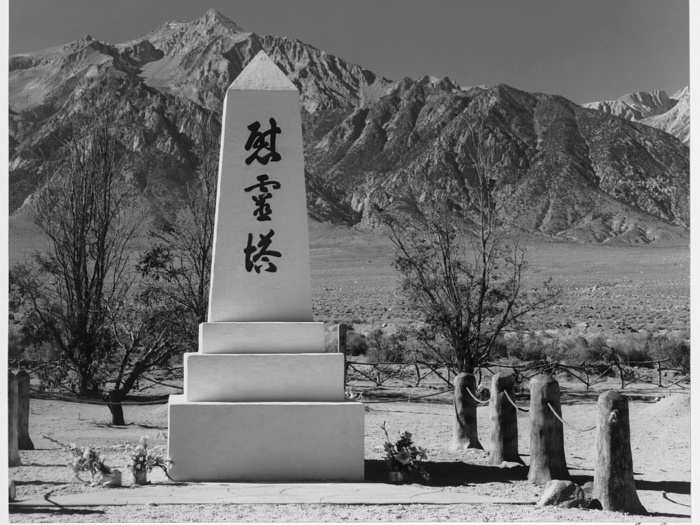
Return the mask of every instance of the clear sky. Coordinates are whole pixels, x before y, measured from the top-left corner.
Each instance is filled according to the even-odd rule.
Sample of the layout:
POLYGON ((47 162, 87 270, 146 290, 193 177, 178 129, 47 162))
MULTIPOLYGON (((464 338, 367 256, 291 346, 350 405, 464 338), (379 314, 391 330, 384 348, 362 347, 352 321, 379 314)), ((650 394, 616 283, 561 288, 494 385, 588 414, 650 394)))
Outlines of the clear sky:
POLYGON ((94 38, 115 43, 141 36, 166 21, 194 19, 213 7, 252 32, 294 37, 393 79, 427 75, 448 76, 462 85, 505 83, 526 90, 561 94, 577 102, 617 97, 627 92, 659 88, 672 92, 688 84, 689 72, 688 0, 204 0, 10 0, 10 54, 61 44, 91 34, 94 38))

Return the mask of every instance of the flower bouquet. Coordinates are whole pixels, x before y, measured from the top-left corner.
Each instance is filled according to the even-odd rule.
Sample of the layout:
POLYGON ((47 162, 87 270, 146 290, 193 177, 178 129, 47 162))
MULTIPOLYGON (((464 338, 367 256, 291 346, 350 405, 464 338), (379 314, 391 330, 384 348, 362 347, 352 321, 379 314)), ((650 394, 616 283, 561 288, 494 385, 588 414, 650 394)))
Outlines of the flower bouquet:
POLYGON ((73 472, 76 479, 83 483, 88 483, 80 477, 80 473, 85 472, 89 472, 91 476, 91 480, 90 484, 93 486, 100 484, 106 487, 121 487, 121 471, 108 467, 97 449, 93 446, 79 447, 74 443, 66 444, 45 434, 41 436, 58 445, 71 453, 72 458, 68 465, 73 472))
POLYGON ((165 458, 163 454, 148 448, 146 437, 142 437, 139 442, 139 446, 129 447, 130 462, 128 467, 132 472, 134 479, 134 483, 140 485, 144 485, 148 483, 147 478, 147 474, 155 467, 161 468, 168 476, 168 467, 170 460, 165 458))
POLYGON ((417 447, 413 442, 412 435, 410 432, 404 431, 395 443, 391 441, 386 426, 385 422, 381 427, 385 434, 386 438, 384 445, 384 459, 389 469, 389 480, 392 482, 403 482, 417 476, 426 482, 429 478, 429 474, 422 465, 422 461, 427 460, 427 454, 425 449, 421 447, 417 447))
POLYGON ((83 472, 90 472, 92 486, 100 484, 104 486, 113 487, 121 486, 121 471, 108 467, 101 456, 98 450, 92 446, 79 447, 72 443, 68 446, 73 457, 69 465, 72 469, 76 478, 81 482, 86 483, 79 475, 83 472))

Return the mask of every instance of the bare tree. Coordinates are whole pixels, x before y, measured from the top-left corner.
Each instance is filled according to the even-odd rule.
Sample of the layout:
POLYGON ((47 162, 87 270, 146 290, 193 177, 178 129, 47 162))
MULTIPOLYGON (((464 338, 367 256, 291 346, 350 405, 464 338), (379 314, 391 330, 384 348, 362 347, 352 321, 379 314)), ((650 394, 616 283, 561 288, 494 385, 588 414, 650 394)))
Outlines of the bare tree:
POLYGON ((191 328, 195 330, 198 324, 205 321, 207 312, 209 281, 213 243, 219 148, 219 127, 211 115, 200 126, 196 141, 195 155, 198 160, 195 179, 186 186, 184 204, 178 211, 173 222, 151 233, 157 244, 142 254, 138 266, 142 274, 150 279, 160 291, 177 304, 193 319, 191 328))
POLYGON ((49 384, 83 397, 97 397, 108 401, 114 424, 125 424, 121 403, 145 373, 166 363, 174 351, 180 350, 179 315, 167 299, 143 292, 137 287, 130 255, 131 241, 137 236, 140 220, 132 205, 135 197, 128 180, 129 154, 118 139, 116 126, 105 121, 89 122, 76 121, 72 135, 64 144, 65 162, 32 205, 35 221, 48 238, 48 250, 36 255, 34 263, 17 265, 10 272, 11 296, 10 304, 25 341, 39 346, 48 345, 56 351, 59 358, 42 372, 49 384))
MULTIPOLYGON (((130 392, 140 389, 140 381, 148 378, 146 374, 156 369, 167 370, 173 356, 182 352, 186 344, 185 334, 186 326, 181 323, 181 308, 164 298, 147 290, 120 306, 115 312, 108 313, 113 344, 112 350, 105 360, 105 369, 109 371, 102 386, 103 396, 112 415, 112 424, 125 425, 122 403, 130 392)), ((146 388, 152 385, 147 381, 146 388)))
POLYGON ((58 350, 65 365, 65 373, 76 378, 70 388, 80 395, 96 394, 99 390, 97 378, 102 372, 101 364, 111 348, 110 337, 107 328, 107 313, 111 306, 124 300, 129 290, 127 246, 135 234, 137 222, 130 218, 127 209, 129 191, 122 182, 126 155, 112 128, 105 121, 91 124, 80 121, 75 124, 72 135, 64 144, 65 162, 32 204, 35 222, 49 239, 48 251, 35 255, 35 267, 17 266, 11 273, 11 281, 24 309, 23 333, 48 342, 58 350))
POLYGON ((509 225, 506 194, 497 194, 497 167, 484 123, 471 129, 467 149, 472 169, 467 176, 473 181, 471 193, 463 196, 466 205, 446 199, 441 202, 418 198, 408 191, 391 210, 383 213, 390 237, 396 251, 395 266, 402 275, 402 290, 414 307, 424 315, 425 327, 419 333, 421 341, 436 359, 445 359, 444 348, 449 350, 448 366, 454 366, 459 372, 454 381, 456 417, 453 448, 482 448, 478 438, 476 422, 476 382, 474 373, 489 357, 504 329, 516 323, 528 313, 552 304, 559 292, 547 281, 539 288, 524 290, 523 277, 526 266, 525 253, 509 225))

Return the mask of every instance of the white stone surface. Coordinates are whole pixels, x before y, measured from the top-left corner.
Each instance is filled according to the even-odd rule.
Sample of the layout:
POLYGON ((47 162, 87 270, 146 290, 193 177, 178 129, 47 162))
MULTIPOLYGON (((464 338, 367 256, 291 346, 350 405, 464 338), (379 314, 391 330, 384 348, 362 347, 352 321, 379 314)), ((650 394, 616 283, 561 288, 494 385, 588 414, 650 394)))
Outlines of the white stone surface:
POLYGON ((200 323, 199 328, 199 352, 207 354, 236 353, 322 353, 325 349, 325 337, 323 323, 317 322, 239 322, 220 322, 216 323, 200 323))
POLYGON ((344 357, 341 353, 312 354, 216 354, 184 353, 184 393, 188 401, 344 401, 344 357))
POLYGON ((336 403, 235 403, 189 402, 182 396, 170 396, 169 408, 168 454, 174 461, 170 473, 175 480, 184 481, 361 481, 364 475, 364 408, 362 404, 346 402, 336 403))
POLYGON ((265 52, 259 51, 256 55, 234 80, 228 89, 231 90, 250 90, 297 91, 296 87, 282 71, 277 66, 265 52))
POLYGON ((231 321, 312 321, 308 231, 299 96, 293 85, 268 57, 255 57, 226 92, 224 103, 213 255, 208 317, 208 322, 231 321), (246 165, 246 160, 255 150, 246 151, 245 147, 251 133, 247 126, 258 121, 260 133, 269 130, 271 117, 281 131, 275 138, 279 161, 270 160, 264 165, 256 160, 246 165), (261 241, 260 235, 266 235, 273 232, 269 249, 281 252, 281 257, 268 257, 277 269, 273 272, 266 271, 268 264, 263 262, 259 272, 246 270, 244 253, 250 233, 254 245, 261 241), (244 191, 258 183, 257 176, 266 175, 281 186, 277 189, 267 187, 271 196, 267 201, 271 208, 270 221, 260 221, 252 214, 256 208, 253 198, 258 190, 244 191))

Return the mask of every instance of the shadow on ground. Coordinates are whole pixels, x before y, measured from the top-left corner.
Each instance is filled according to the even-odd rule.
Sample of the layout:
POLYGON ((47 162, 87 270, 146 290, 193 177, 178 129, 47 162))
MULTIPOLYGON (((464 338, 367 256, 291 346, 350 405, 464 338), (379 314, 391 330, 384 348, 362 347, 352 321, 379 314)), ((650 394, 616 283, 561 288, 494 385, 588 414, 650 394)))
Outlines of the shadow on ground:
POLYGON ((10 504, 9 509, 9 514, 40 514, 63 515, 101 515, 106 514, 104 510, 78 508, 57 506, 53 507, 47 507, 43 506, 39 507, 27 506, 18 506, 10 504))
MULTIPOLYGON (((658 481, 640 480, 635 480, 636 489, 639 490, 666 492, 678 494, 690 495, 690 482, 686 481, 658 481)), ((571 480, 580 485, 593 481, 593 477, 588 475, 571 475, 571 480)))
MULTIPOLYGON (((422 464, 430 475, 429 481, 411 480, 423 485, 434 486, 456 486, 471 485, 476 483, 503 482, 507 483, 516 480, 523 480, 527 479, 528 468, 524 466, 509 468, 501 468, 494 466, 468 464, 461 462, 433 462, 427 461, 422 464)), ((365 482, 380 483, 386 483, 388 479, 388 468, 383 460, 365 460, 365 482)))

